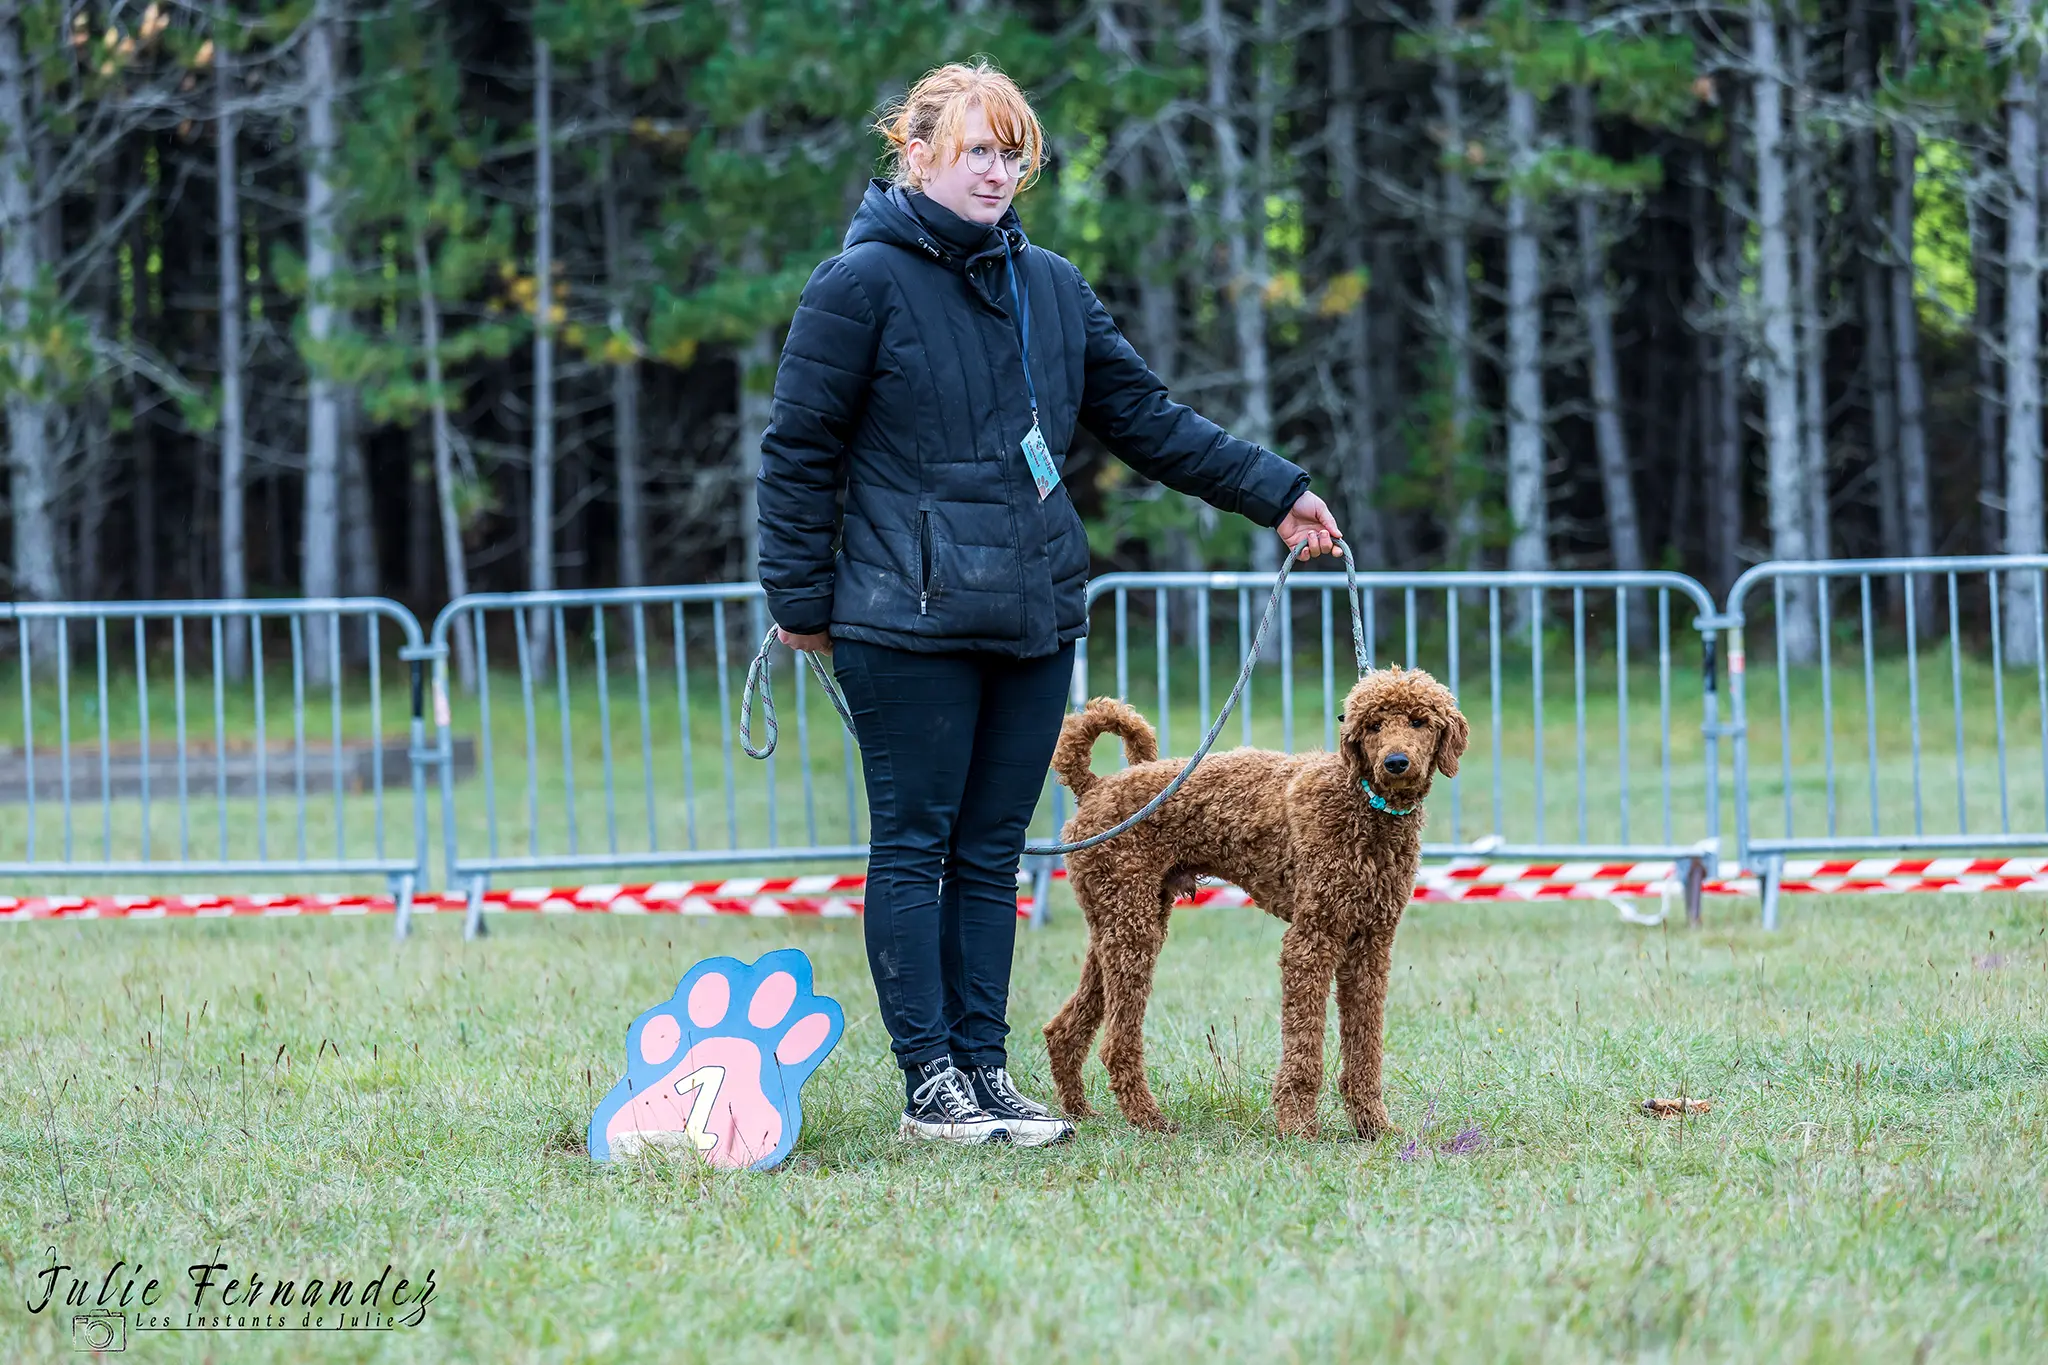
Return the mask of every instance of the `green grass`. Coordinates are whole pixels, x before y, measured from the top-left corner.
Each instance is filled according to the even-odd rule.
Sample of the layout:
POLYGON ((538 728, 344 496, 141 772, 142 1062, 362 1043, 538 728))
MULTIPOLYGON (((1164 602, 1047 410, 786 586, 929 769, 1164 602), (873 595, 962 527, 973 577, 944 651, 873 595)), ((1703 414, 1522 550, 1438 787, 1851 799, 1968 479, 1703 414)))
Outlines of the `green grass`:
MULTIPOLYGON (((0 1359, 71 1360, 69 1324, 25 1309, 49 1246, 78 1266, 140 1261, 186 1296, 185 1265, 204 1260, 303 1275, 434 1268, 438 1290, 424 1327, 369 1339, 262 1333, 130 1339, 134 1360, 650 1361, 728 1359, 2034 1360, 2048 1328, 2048 907, 2023 898, 1796 900, 1775 936, 1754 930, 1754 904, 1711 903, 1704 931, 1628 927, 1603 905, 1419 907, 1402 930, 1388 1015, 1389 1107, 1418 1143, 1358 1144, 1335 1131, 1307 1144, 1274 1139, 1267 1089, 1277 1048, 1276 922, 1249 911, 1196 911, 1177 917, 1148 1027, 1154 1085, 1183 1132, 1161 1139, 1100 1119, 1068 1147, 1035 1153, 904 1150, 888 1139, 898 1098, 855 924, 508 917, 473 945, 443 916, 395 948, 386 921, 30 924, 0 937, 0 1065, 10 1102, 0 1124, 0 1233, 9 1291, 0 1310, 0 1359), (810 1085, 803 1141, 779 1173, 717 1174, 662 1160, 598 1170, 580 1154, 581 1128, 622 1063, 624 1026, 703 955, 807 947, 849 1020, 842 1046, 810 1085), (1642 1117, 1639 1100, 1682 1093, 1713 1097, 1713 1112, 1681 1125, 1642 1117), (1485 1143, 1469 1155, 1436 1150, 1474 1127, 1485 1143)), ((1072 988, 1082 933, 1067 902, 1053 929, 1020 937, 1013 1003, 1017 1069, 1045 1088, 1038 1025, 1072 988)))

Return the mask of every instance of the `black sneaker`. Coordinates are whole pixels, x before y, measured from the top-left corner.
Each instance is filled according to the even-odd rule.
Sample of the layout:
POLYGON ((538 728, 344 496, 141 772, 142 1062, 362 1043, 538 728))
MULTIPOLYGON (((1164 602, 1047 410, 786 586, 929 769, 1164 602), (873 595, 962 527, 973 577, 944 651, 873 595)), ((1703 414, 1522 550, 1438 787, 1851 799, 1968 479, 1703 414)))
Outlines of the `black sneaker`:
POLYGON ((1010 1124, 1012 1128, 1011 1141, 1020 1146, 1033 1147, 1066 1141, 1074 1136, 1075 1130, 1072 1123, 1054 1114, 1044 1106, 1026 1097, 1017 1089, 1006 1068, 997 1066, 977 1066, 968 1071, 976 1102, 983 1111, 1010 1124))
POLYGON ((971 1145, 1012 1142, 1013 1124, 987 1113, 975 1102, 973 1088, 967 1076, 943 1056, 908 1073, 911 1092, 899 1125, 899 1137, 905 1140, 929 1140, 971 1145))

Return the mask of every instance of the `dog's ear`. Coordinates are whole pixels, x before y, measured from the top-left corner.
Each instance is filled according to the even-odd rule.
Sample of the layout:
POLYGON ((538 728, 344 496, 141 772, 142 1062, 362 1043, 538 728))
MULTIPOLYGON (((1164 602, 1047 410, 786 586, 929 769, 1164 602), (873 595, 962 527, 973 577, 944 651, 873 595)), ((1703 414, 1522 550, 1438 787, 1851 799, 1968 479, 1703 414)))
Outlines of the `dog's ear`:
POLYGON ((1355 779, 1363 777, 1369 768, 1360 740, 1364 724, 1365 710, 1363 705, 1354 701, 1340 711, 1337 735, 1337 751, 1355 779), (1356 712, 1358 719, 1354 721, 1352 717, 1356 712))
POLYGON ((1460 759, 1469 744, 1470 732, 1467 720, 1453 703, 1446 708, 1443 717, 1444 726, 1434 757, 1434 766, 1445 778, 1454 778, 1458 772, 1460 759))

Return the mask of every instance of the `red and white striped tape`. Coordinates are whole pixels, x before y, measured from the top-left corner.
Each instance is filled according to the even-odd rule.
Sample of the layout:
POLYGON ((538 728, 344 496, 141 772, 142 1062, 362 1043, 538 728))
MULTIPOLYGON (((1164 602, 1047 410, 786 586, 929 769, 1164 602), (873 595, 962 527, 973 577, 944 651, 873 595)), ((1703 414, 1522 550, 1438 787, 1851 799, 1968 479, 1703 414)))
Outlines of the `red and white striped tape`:
MULTIPOLYGON (((109 919, 269 917, 388 914, 396 909, 392 897, 363 895, 112 895, 0 898, 0 922, 52 919, 109 919)), ((859 897, 777 894, 652 896, 646 887, 583 887, 520 892, 487 892, 484 907, 489 912, 712 915, 854 917, 861 911, 859 897), (592 896, 593 891, 615 893, 592 896)), ((465 912, 466 898, 456 893, 431 893, 415 897, 414 913, 465 912)))
MULTIPOLYGON (((630 914, 853 917, 862 911, 866 878, 858 874, 816 875, 488 890, 483 897, 487 913, 630 914)), ((1432 866, 1423 868, 1413 897, 1416 903, 1514 902, 1659 898, 1677 892, 1676 868, 1669 862, 1622 864, 1585 862, 1432 866)), ((2048 859, 1923 859, 1787 860, 1780 889, 1789 894, 2048 892, 2048 859)), ((390 896, 274 894, 135 895, 0 897, 0 923, 34 920, 264 917, 387 914, 396 908, 390 896)), ((1234 885, 1212 885, 1180 900, 1186 907, 1250 905, 1250 896, 1234 885)), ((421 892, 412 903, 416 913, 463 912, 468 904, 462 892, 421 892)), ((1705 880, 1704 895, 1757 895, 1760 883, 1754 875, 1705 880)))
POLYGON ((1663 883, 1679 876, 1677 864, 1670 860, 1627 863, 1597 862, 1460 863, 1423 867, 1418 880, 1434 884, 1457 883, 1488 885, 1533 882, 1556 885, 1571 885, 1597 882, 1632 883, 1663 883))

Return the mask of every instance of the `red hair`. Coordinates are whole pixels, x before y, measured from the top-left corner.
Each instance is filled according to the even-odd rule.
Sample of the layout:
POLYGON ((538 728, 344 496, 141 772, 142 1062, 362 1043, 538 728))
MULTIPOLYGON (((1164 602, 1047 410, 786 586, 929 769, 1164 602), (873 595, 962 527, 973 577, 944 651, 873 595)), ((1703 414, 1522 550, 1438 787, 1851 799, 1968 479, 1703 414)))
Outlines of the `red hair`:
POLYGON ((967 111, 981 107, 1003 151, 1024 151, 1029 167, 1017 188, 1021 191, 1034 183, 1044 162, 1044 130, 1025 95, 1012 79, 984 58, 971 64, 951 63, 926 73, 902 100, 887 110, 875 127, 890 144, 893 180, 910 188, 922 188, 918 172, 905 150, 912 140, 920 140, 952 160, 962 155, 967 111))

